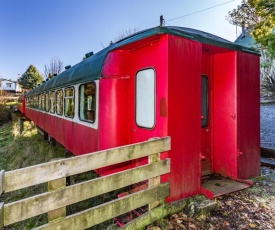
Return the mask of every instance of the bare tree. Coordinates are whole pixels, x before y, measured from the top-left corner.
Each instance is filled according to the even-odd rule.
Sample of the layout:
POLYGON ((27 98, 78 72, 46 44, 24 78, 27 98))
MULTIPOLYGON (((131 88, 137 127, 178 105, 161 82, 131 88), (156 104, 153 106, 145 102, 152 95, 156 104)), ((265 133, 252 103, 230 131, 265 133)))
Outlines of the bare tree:
POLYGON ((44 66, 44 75, 45 79, 52 78, 56 75, 57 75, 62 72, 64 66, 62 61, 57 57, 55 57, 51 59, 49 64, 47 65, 46 63, 44 66))
POLYGON ((1 105, 5 105, 5 104, 7 101, 7 96, 8 94, 6 90, 4 90, 0 89, 0 105, 3 104, 1 105))
POLYGON ((131 28, 129 29, 122 29, 117 36, 117 37, 114 38, 114 42, 116 42, 125 38, 136 33, 140 31, 138 28, 131 28))
POLYGON ((106 44, 101 43, 101 46, 104 48, 108 46, 110 44, 112 44, 127 37, 132 35, 140 31, 140 29, 135 27, 134 28, 126 29, 124 30, 123 28, 119 33, 112 41, 109 42, 111 43, 104 45, 106 44))

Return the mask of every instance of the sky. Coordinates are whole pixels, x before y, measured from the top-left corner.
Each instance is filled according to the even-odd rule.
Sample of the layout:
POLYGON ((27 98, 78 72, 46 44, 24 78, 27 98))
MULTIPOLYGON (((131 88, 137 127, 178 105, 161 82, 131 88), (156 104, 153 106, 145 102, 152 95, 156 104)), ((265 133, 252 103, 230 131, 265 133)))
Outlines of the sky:
POLYGON ((159 17, 163 14, 166 26, 179 26, 197 29, 214 34, 231 41, 235 40, 242 30, 230 24, 226 19, 228 12, 241 4, 241 0, 115 0, 0 0, 0 77, 8 79, 17 80, 19 74, 23 74, 31 64, 35 66, 43 76, 44 65, 49 64, 51 59, 57 57, 63 62, 64 66, 70 65, 72 66, 81 61, 85 54, 92 51, 95 53, 99 51, 125 30, 134 29, 142 30, 160 25, 159 24, 159 17))

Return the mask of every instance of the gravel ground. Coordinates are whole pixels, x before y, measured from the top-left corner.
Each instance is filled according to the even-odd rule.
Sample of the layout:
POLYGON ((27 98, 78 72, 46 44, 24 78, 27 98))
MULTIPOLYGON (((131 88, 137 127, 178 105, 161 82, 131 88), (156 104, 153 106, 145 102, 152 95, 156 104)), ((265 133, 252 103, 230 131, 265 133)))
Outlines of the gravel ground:
POLYGON ((199 214, 195 214, 192 212, 192 202, 187 207, 187 208, 176 214, 167 217, 147 227, 146 230, 250 230, 254 229, 261 230, 275 229, 275 170, 266 167, 262 167, 262 176, 253 179, 254 185, 247 189, 217 197, 215 200, 217 204, 216 208, 210 212, 203 212, 199 214))
POLYGON ((261 146, 266 148, 275 149, 275 103, 271 103, 273 104, 265 104, 261 105, 261 146))

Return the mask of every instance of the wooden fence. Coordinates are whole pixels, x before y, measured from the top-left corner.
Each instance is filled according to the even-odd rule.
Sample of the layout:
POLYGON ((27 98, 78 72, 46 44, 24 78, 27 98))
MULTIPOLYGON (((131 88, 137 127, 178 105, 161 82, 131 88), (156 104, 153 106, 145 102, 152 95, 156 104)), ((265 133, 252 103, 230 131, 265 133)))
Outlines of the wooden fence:
POLYGON ((159 202, 169 195, 170 186, 169 183, 160 184, 160 176, 170 172, 170 160, 166 159, 161 161, 159 157, 159 153, 170 150, 170 138, 167 137, 159 139, 155 139, 140 143, 88 154, 70 158, 57 160, 42 164, 7 172, 0 171, 0 194, 17 190, 42 183, 48 182, 49 191, 29 198, 6 204, 0 202, 0 229, 12 224, 44 213, 48 213, 48 223, 35 229, 84 229, 93 226, 120 215, 148 204, 149 206, 149 211, 155 208, 159 202), (148 188, 91 208, 66 217, 66 206, 121 188, 147 180, 149 180, 148 188), (66 177, 127 161, 140 158, 149 156, 149 163, 138 167, 69 186, 66 186, 66 177))

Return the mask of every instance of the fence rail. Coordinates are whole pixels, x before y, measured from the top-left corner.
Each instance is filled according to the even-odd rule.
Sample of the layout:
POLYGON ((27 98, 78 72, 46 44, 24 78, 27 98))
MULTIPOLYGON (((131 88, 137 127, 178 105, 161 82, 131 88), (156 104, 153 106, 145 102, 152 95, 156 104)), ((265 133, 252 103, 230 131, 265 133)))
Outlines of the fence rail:
POLYGON ((0 228, 44 213, 48 213, 49 223, 39 227, 36 229, 82 229, 90 227, 145 205, 149 204, 149 209, 153 209, 157 205, 159 200, 169 196, 170 187, 168 183, 160 184, 160 176, 170 172, 170 159, 160 161, 159 152, 170 151, 170 138, 166 137, 161 139, 155 139, 140 143, 107 150, 70 158, 57 160, 42 164, 8 172, 0 171, 0 193, 13 191, 43 183, 48 182, 49 187, 49 191, 44 193, 7 204, 0 203, 0 228), (147 180, 149 181, 149 187, 141 191, 123 197, 66 217, 66 206, 121 188, 147 180), (149 164, 130 169, 106 176, 101 177, 66 187, 66 177, 108 166, 144 157, 149 156, 149 164))

